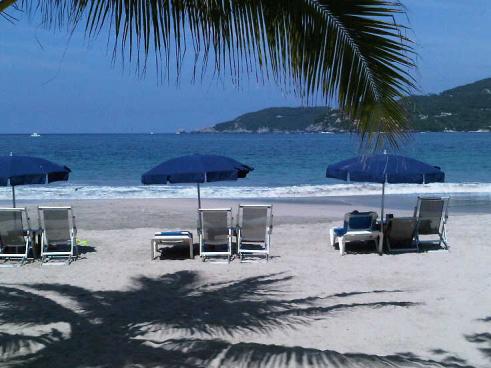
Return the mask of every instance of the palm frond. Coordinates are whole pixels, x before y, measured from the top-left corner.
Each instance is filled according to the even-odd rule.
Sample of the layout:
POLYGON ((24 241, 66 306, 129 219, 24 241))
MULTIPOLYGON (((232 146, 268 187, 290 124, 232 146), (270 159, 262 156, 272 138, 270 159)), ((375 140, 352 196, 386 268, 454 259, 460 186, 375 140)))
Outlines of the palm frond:
POLYGON ((113 57, 134 63, 138 71, 145 73, 150 56, 154 59, 158 72, 168 75, 170 66, 174 64, 180 74, 183 61, 191 47, 195 66, 194 77, 204 74, 210 65, 217 75, 227 75, 238 83, 244 75, 254 76, 257 80, 272 79, 287 91, 291 91, 308 102, 321 98, 327 103, 334 103, 355 122, 355 128, 368 143, 376 146, 386 141, 394 145, 406 128, 406 114, 399 102, 400 98, 410 93, 415 87, 411 74, 414 67, 412 42, 406 35, 408 28, 396 20, 404 17, 405 9, 399 2, 386 0, 151 0, 144 1, 130 0, 39 0, 35 2, 23 0, 19 6, 32 13, 38 11, 45 27, 57 27, 68 25, 72 30, 80 24, 91 38, 106 32, 114 44, 113 57))
POLYGON ((29 336, 18 334, 12 334, 0 332, 0 355, 6 358, 10 356, 13 356, 23 350, 24 351, 29 352, 38 349, 43 348, 59 340, 58 336, 54 336, 49 333, 42 334, 38 336, 29 336))

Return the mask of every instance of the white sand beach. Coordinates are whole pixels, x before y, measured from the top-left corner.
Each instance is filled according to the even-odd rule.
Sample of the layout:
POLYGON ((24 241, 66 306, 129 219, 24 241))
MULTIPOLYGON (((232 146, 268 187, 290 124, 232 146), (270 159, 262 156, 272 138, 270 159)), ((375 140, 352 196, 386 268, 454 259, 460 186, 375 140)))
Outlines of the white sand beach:
MULTIPOLYGON (((80 259, 68 266, 42 266, 37 262, 18 268, 0 268, 0 367, 180 367, 184 366, 215 367, 440 367, 491 367, 491 242, 485 232, 491 224, 491 214, 450 213, 448 228, 450 249, 395 255, 350 252, 342 257, 329 244, 328 228, 340 223, 344 213, 354 208, 348 204, 274 203, 275 224, 272 239, 272 257, 270 262, 240 263, 237 258, 228 265, 187 259, 187 249, 175 250, 165 259, 150 260, 150 239, 154 231, 180 229, 196 230, 196 200, 90 200, 74 202, 80 239, 89 241, 80 259)), ((206 207, 237 207, 237 200, 206 200, 206 207)), ((34 221, 34 206, 29 206, 34 221)), ((403 211, 392 211, 396 214, 407 214, 403 211)))

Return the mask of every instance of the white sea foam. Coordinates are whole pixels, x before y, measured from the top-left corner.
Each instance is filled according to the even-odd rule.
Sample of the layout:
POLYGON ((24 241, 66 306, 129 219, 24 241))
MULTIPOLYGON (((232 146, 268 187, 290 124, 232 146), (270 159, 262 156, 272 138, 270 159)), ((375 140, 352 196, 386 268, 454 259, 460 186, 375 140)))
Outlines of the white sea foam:
MULTIPOLYGON (((16 187, 17 198, 25 200, 70 199, 108 199, 131 198, 196 198, 196 187, 191 185, 187 186, 168 185, 164 186, 79 186, 71 184, 63 185, 16 187)), ((358 184, 312 185, 282 186, 274 187, 232 186, 202 185, 201 196, 208 198, 289 198, 367 195, 381 195, 381 184, 358 184)), ((387 185, 386 194, 414 194, 418 193, 427 194, 491 194, 491 183, 436 183, 424 185, 398 184, 387 185)), ((9 200, 11 196, 10 188, 0 189, 0 200, 9 200)))

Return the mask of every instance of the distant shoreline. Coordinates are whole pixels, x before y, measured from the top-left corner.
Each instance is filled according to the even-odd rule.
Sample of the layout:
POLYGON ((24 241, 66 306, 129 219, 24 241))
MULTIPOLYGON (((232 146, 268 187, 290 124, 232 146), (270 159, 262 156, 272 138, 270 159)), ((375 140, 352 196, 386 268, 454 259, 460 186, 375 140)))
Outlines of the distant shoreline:
MULTIPOLYGON (((269 135, 302 134, 316 134, 320 135, 341 134, 347 134, 351 135, 357 133, 348 131, 321 131, 317 132, 309 131, 275 131, 265 132, 243 131, 188 131, 179 133, 171 132, 158 132, 151 134, 147 132, 79 132, 75 133, 71 132, 41 133, 39 137, 31 137, 40 139, 44 136, 67 135, 91 135, 89 136, 98 135, 153 135, 157 136, 162 135, 168 135, 174 136, 184 135, 182 136, 191 135, 203 135, 226 134, 262 135, 269 135)), ((439 133, 491 133, 491 130, 485 129, 478 130, 457 130, 435 131, 422 131, 414 130, 408 131, 405 133, 414 134, 439 133)), ((26 136, 30 137, 31 133, 26 132, 24 133, 0 133, 0 136, 26 136)))
MULTIPOLYGON (((334 130, 330 131, 266 131, 262 132, 254 131, 199 131, 187 132, 184 134, 256 134, 260 135, 265 134, 356 134, 356 132, 344 131, 337 131, 334 130)), ((491 133, 491 130, 487 129, 480 129, 478 130, 449 130, 423 131, 415 130, 407 131, 405 132, 411 134, 426 133, 491 133)))

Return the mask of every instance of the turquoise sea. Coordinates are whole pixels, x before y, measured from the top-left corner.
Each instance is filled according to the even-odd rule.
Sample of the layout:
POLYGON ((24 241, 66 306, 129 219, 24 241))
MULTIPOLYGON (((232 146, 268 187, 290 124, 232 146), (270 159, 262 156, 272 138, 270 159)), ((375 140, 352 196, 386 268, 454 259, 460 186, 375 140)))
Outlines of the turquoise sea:
MULTIPOLYGON (((195 153, 209 153, 227 155, 256 168, 249 176, 236 182, 224 182, 204 185, 203 197, 261 197, 270 198, 329 197, 343 195, 380 195, 380 186, 376 184, 348 184, 324 178, 327 164, 351 157, 359 152, 359 141, 355 135, 347 134, 134 134, 78 134, 74 135, 43 135, 34 138, 27 135, 2 135, 0 141, 0 154, 30 155, 43 157, 68 166, 73 170, 69 183, 55 183, 44 186, 18 187, 18 197, 25 199, 142 198, 162 197, 194 198, 196 191, 193 185, 143 186, 139 183, 141 174, 164 160, 178 156, 195 153)), ((421 186, 413 185, 390 185, 387 193, 400 194, 423 193, 451 193, 490 197, 491 193, 491 133, 415 133, 402 143, 399 150, 392 150, 441 167, 446 173, 447 183, 421 186)), ((0 199, 9 199, 10 189, 0 189, 0 199)))

